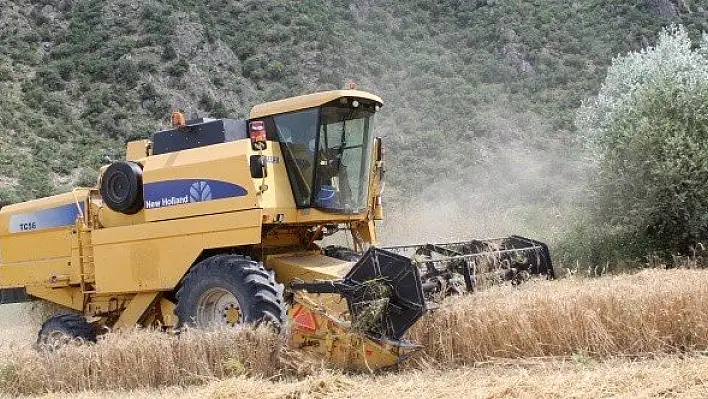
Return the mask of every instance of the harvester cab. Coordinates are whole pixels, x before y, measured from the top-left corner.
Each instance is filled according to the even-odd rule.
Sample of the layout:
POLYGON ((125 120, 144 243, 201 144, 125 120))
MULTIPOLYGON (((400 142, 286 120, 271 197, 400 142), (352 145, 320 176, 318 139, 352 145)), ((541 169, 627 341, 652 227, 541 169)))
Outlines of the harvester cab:
POLYGON ((491 275, 518 282, 532 274, 554 277, 547 247, 542 243, 516 236, 458 243, 380 247, 375 222, 383 217, 381 191, 384 166, 382 141, 373 134, 373 117, 384 102, 377 96, 356 89, 316 93, 254 106, 245 120, 219 119, 188 120, 180 113, 173 114, 171 128, 152 134, 151 139, 128 142, 126 160, 114 162, 102 168, 97 186, 2 208, 0 212, 0 293, 5 302, 39 298, 63 306, 69 313, 49 318, 39 333, 40 344, 51 344, 59 338, 95 340, 97 332, 137 325, 167 328, 225 326, 267 322, 288 332, 290 345, 344 367, 375 369, 395 364, 416 347, 404 340, 405 334, 434 302, 448 295, 473 291, 481 278, 491 275), (339 232, 347 235, 350 246, 323 246, 323 239, 339 232))

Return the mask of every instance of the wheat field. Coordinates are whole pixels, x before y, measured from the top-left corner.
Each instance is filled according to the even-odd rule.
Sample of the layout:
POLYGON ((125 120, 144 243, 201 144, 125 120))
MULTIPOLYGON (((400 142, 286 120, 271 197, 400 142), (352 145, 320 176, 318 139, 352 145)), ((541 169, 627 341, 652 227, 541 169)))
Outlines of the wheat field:
POLYGON ((233 397, 383 397, 395 392, 402 397, 573 397, 707 397, 708 387, 703 377, 708 361, 702 354, 708 350, 708 270, 647 270, 639 273, 590 279, 572 278, 556 281, 537 281, 517 287, 500 286, 469 296, 452 298, 429 314, 410 331, 409 338, 425 347, 397 370, 378 374, 343 374, 306 359, 282 345, 282 340, 268 331, 247 329, 189 332, 178 337, 152 331, 135 331, 107 334, 95 345, 65 348, 53 354, 32 349, 36 322, 24 314, 22 308, 3 309, 0 327, 4 339, 0 345, 0 394, 7 396, 48 394, 55 397, 233 397))
POLYGON ((323 371, 304 378, 273 381, 250 377, 236 377, 187 388, 173 387, 151 390, 100 392, 93 391, 76 394, 50 394, 45 398, 80 399, 109 398, 212 398, 217 399, 236 398, 283 399, 303 398, 356 398, 389 399, 394 395, 398 399, 441 398, 649 398, 708 398, 708 382, 704 372, 708 367, 708 357, 698 356, 682 357, 673 355, 659 358, 639 360, 615 359, 600 361, 581 361, 540 359, 485 363, 474 367, 466 366, 453 369, 410 370, 373 376, 367 375, 350 375, 329 371, 323 371))

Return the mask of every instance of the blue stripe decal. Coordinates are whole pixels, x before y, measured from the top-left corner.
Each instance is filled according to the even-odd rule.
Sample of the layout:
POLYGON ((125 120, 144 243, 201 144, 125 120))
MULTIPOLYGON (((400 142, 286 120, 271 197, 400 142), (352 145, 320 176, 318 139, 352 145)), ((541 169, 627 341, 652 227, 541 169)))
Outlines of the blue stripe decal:
MULTIPOLYGON (((37 230, 74 225, 80 213, 75 203, 72 203, 64 205, 34 212, 10 215, 9 224, 9 232, 11 233, 37 230)), ((79 205, 82 211, 84 210, 84 203, 80 201, 79 205)))
POLYGON ((144 184, 144 191, 145 209, 152 209, 184 204, 202 202, 220 199, 246 196, 248 193, 246 189, 239 185, 223 181, 204 179, 179 179, 148 183, 144 184))

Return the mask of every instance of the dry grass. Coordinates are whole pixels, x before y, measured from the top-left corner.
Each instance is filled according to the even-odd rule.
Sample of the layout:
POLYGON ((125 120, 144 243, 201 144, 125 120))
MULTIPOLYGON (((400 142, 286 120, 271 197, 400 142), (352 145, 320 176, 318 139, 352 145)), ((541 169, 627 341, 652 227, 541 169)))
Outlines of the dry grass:
POLYGON ((561 361, 499 364, 494 364, 450 370, 415 370, 402 373, 377 376, 351 376, 324 372, 296 382, 259 384, 254 380, 242 379, 226 381, 188 392, 195 397, 226 398, 390 398, 394 395, 396 399, 433 398, 580 398, 625 397, 629 398, 658 397, 705 398, 708 394, 708 385, 705 374, 708 358, 681 359, 673 357, 642 362, 612 361, 588 364, 561 361))
POLYGON ((411 339, 424 345, 427 356, 442 365, 469 364, 494 358, 507 358, 587 355, 599 357, 639 355, 704 350, 708 349, 708 272, 700 270, 648 270, 634 275, 624 275, 592 279, 568 279, 556 282, 536 282, 516 288, 508 286, 488 290, 475 295, 452 300, 417 324, 410 334, 411 339))
POLYGON ((131 331, 106 335, 98 344, 65 347, 53 353, 26 348, 0 361, 0 392, 8 394, 34 394, 58 391, 73 391, 116 389, 129 389, 175 385, 181 386, 192 385, 239 375, 269 377, 279 372, 280 339, 265 328, 232 330, 188 331, 176 336, 154 331, 131 331))
MULTIPOLYGON (((497 287, 471 296, 452 299, 415 326, 410 335, 412 339, 424 345, 427 349, 406 364, 407 370, 379 376, 337 374, 314 366, 303 377, 291 367, 298 362, 282 350, 279 339, 266 331, 238 330, 189 333, 176 337, 157 332, 139 331, 108 335, 96 345, 67 348, 55 354, 36 352, 28 345, 0 346, 4 355, 0 362, 0 393, 12 395, 60 391, 117 390, 178 386, 159 393, 169 396, 192 395, 216 397, 247 396, 280 397, 316 397, 320 395, 377 397, 389 394, 396 386, 413 397, 438 392, 435 396, 455 396, 456 388, 476 396, 604 396, 595 384, 610 384, 617 395, 640 389, 643 393, 656 386, 670 386, 659 375, 666 366, 705 395, 705 386, 692 362, 708 366, 708 359, 698 356, 698 352, 708 350, 708 270, 653 270, 636 274, 587 280, 570 279, 554 282, 536 282, 518 287, 497 287), (642 389, 640 384, 604 375, 609 372, 631 378, 644 378, 651 386, 642 389), (573 394, 555 394, 539 382, 544 381, 573 394), (691 360, 685 361, 675 356, 663 359, 677 353, 691 353, 691 360), (636 363, 632 360, 641 355, 658 359, 636 363), (205 388, 183 388, 208 381, 205 388), (516 383, 499 384, 503 375, 516 383), (599 395, 582 395, 584 389, 599 395), (563 380, 562 373, 568 373, 569 382, 563 380)), ((158 391, 142 391, 148 397, 158 391)))
POLYGON ((270 381, 257 378, 239 377, 210 383, 204 386, 183 388, 171 387, 158 390, 146 390, 127 392, 91 392, 51 395, 51 398, 89 399, 98 398, 248 398, 268 399, 321 398, 358 398, 387 399, 395 395, 395 399, 440 398, 671 398, 708 398, 708 382, 704 371, 708 368, 708 357, 698 356, 685 357, 668 356, 640 361, 615 359, 599 362, 584 362, 555 360, 533 361, 512 361, 446 370, 431 369, 406 371, 375 376, 353 375, 324 371, 299 380, 270 381))

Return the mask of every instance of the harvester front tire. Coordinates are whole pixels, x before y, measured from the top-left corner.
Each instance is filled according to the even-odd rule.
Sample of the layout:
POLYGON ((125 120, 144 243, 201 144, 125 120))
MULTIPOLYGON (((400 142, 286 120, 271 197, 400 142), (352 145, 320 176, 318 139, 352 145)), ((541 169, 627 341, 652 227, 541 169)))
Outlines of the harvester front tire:
POLYGON ((114 211, 130 215, 139 212, 144 206, 143 192, 142 169, 137 163, 124 161, 119 161, 111 164, 104 172, 101 178, 100 192, 103 200, 108 207, 114 211))
POLYGON ((283 296, 284 286, 275 282, 273 272, 265 269, 262 264, 238 255, 217 255, 206 259, 194 266, 186 276, 176 294, 177 304, 174 311, 179 321, 178 326, 190 326, 200 328, 215 326, 230 326, 248 324, 257 325, 267 323, 278 330, 285 324, 286 314, 283 296))
POLYGON ((97 334, 95 328, 87 321, 83 315, 70 313, 68 314, 61 314, 52 316, 44 322, 38 334, 37 345, 42 348, 53 350, 60 346, 72 343, 84 343, 82 342, 95 343, 97 340, 97 334))

